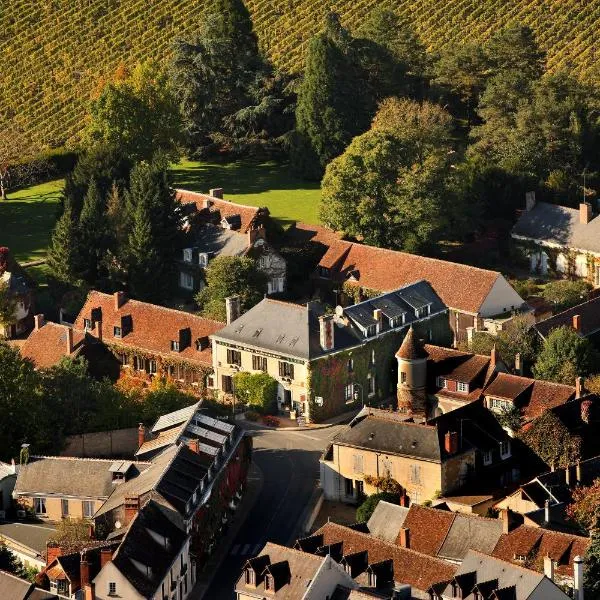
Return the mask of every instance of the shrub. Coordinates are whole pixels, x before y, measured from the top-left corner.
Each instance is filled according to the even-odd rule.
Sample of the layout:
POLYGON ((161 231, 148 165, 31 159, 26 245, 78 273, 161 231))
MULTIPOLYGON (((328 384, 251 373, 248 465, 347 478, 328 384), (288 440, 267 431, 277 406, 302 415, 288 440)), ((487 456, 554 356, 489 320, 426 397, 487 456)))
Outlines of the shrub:
POLYGON ((260 419, 260 415, 258 412, 251 410, 245 412, 245 419, 252 422, 256 422, 260 419))
POLYGON ((251 406, 253 410, 266 414, 275 412, 276 408, 277 381, 266 373, 253 373, 241 372, 234 375, 235 392, 238 399, 246 404, 251 406))
POLYGON ((571 280, 559 280, 548 283, 542 291, 542 295, 545 300, 554 304, 557 311, 561 311, 586 301, 591 287, 589 283, 579 280, 569 281, 571 280))
POLYGON ((268 415, 262 418, 262 421, 264 425, 271 427, 279 427, 280 425, 280 420, 276 417, 268 415))
POLYGON ((370 496, 357 508, 356 515, 356 522, 367 522, 374 511, 379 501, 383 500, 395 504, 399 504, 399 495, 387 492, 381 492, 370 496))

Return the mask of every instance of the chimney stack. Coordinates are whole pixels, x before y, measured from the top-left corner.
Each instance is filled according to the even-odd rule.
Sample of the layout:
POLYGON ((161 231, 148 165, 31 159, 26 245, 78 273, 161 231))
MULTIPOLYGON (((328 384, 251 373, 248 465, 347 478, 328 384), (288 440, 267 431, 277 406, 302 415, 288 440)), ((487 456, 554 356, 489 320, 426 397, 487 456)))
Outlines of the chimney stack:
POLYGON ((546 499, 544 503, 544 521, 546 524, 550 523, 550 500, 546 499))
POLYGON ((549 579, 554 582, 554 562, 551 557, 545 555, 544 560, 544 575, 549 579))
POLYGON ((85 552, 81 553, 80 566, 80 583, 81 587, 84 587, 90 583, 90 565, 87 560, 87 556, 85 552))
POLYGON ((44 326, 45 322, 44 314, 38 314, 34 316, 34 329, 37 330, 44 326))
POLYGON ((381 332, 383 324, 383 315, 382 310, 376 308, 373 312, 373 318, 377 323, 377 333, 381 332))
POLYGON ((582 474, 581 465, 580 461, 577 461, 576 466, 576 485, 582 485, 582 474))
POLYGON ((592 219, 592 207, 590 203, 584 202, 586 203, 580 203, 580 224, 588 224, 592 219))
POLYGON ((188 442, 188 448, 197 454, 199 454, 199 440, 197 439, 190 439, 188 442))
POLYGON ((47 542, 46 547, 46 566, 49 566, 55 559, 63 554, 61 546, 56 542, 47 542))
POLYGON ((583 569, 584 561, 582 557, 578 555, 574 559, 574 600, 584 600, 584 576, 583 569))
POLYGON ((145 440, 145 427, 143 423, 139 423, 138 428, 138 449, 144 444, 145 440))
POLYGON ((535 191, 528 191, 530 192, 526 192, 526 211, 528 212, 532 210, 535 206, 536 204, 536 200, 535 191))
POLYGON ((126 525, 130 524, 133 519, 139 511, 140 505, 139 496, 134 496, 130 497, 125 497, 125 523, 126 525))
POLYGON ((520 353, 515 354, 515 360, 514 369, 516 373, 520 376, 523 376, 524 371, 522 358, 520 353))
POLYGON ((575 398, 580 399, 583 395, 585 390, 584 389, 584 381, 583 377, 578 377, 576 378, 575 387, 575 398))
POLYGON ((227 325, 231 323, 241 316, 241 301, 240 296, 234 295, 236 296, 230 296, 225 299, 226 309, 226 317, 227 325))
POLYGON ((568 488, 572 487, 571 486, 571 469, 569 464, 565 468, 565 483, 568 488))
POLYGON ((113 294, 114 302, 114 310, 117 311, 125 304, 126 298, 126 294, 122 291, 118 291, 113 294))
POLYGON ((572 325, 573 329, 579 333, 581 332, 581 319, 580 315, 573 315, 572 320, 572 325))
POLYGON ((399 502, 401 507, 408 507, 409 505, 409 499, 406 493, 402 493, 402 494, 400 497, 400 502, 399 502))
POLYGON ((102 548, 100 552, 100 566, 101 570, 104 566, 104 565, 112 561, 112 550, 109 548, 102 548))
POLYGON ((224 197, 224 192, 223 188, 213 188, 209 190, 209 195, 215 198, 219 199, 223 199, 224 197))
POLYGON ((446 432, 444 439, 444 448, 446 452, 450 455, 455 454, 458 450, 458 432, 446 432))
POLYGON ((490 354, 490 367, 495 368, 497 364, 497 360, 498 356, 496 345, 494 344, 492 347, 490 354))
POLYGON ((66 354, 68 355, 72 354, 73 350, 74 343, 73 340, 73 329, 70 327, 66 327, 66 354))
POLYGON ((410 548, 410 529, 408 528, 403 527, 400 529, 399 536, 399 545, 404 548, 410 548))
POLYGON ((325 351, 329 351, 333 349, 335 344, 335 335, 334 316, 331 314, 327 315, 323 315, 319 316, 320 347, 325 351))
POLYGON ((103 340, 102 321, 103 320, 98 320, 96 323, 96 335, 98 340, 101 341, 103 340))
POLYGON ((503 534, 508 534, 513 528, 514 522, 514 518, 511 509, 501 509, 500 514, 500 518, 502 521, 502 530, 503 534))
POLYGON ((84 590, 84 599, 82 600, 95 600, 95 584, 90 582, 87 586, 82 586, 84 590))

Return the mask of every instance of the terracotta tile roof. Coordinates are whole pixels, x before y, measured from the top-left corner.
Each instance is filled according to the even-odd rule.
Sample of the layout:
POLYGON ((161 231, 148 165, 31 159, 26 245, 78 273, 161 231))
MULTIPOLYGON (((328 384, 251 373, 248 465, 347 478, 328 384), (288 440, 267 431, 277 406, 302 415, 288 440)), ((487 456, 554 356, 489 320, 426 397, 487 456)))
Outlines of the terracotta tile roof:
POLYGON ((294 226, 290 227, 286 233, 286 238, 292 238, 298 241, 309 241, 329 246, 341 240, 341 235, 338 233, 326 227, 318 225, 312 225, 301 223, 296 223, 294 226))
POLYGON ((348 280, 349 284, 383 292, 389 291, 416 280, 427 279, 448 307, 477 314, 501 273, 457 263, 344 241, 336 240, 330 247, 318 265, 330 269, 335 269, 337 277, 345 281, 352 274, 356 281, 348 280))
MULTIPOLYGON (((590 543, 590 538, 539 528, 522 525, 507 533, 502 535, 493 551, 492 556, 517 564, 516 556, 540 557, 549 556, 558 563, 556 569, 559 574, 573 577, 573 560, 577 555, 584 556, 590 543)), ((543 571, 543 562, 534 560, 530 562, 536 570, 543 571)))
MULTIPOLYGON (((20 349, 22 356, 32 361, 37 368, 48 368, 54 366, 60 361, 62 357, 67 356, 67 334, 69 327, 51 322, 46 322, 41 328, 33 330, 21 346, 20 349)), ((73 329, 73 348, 75 355, 82 346, 85 336, 84 331, 77 329, 73 329)))
POLYGON ((514 400, 530 388, 533 382, 532 379, 506 373, 498 373, 497 375, 490 385, 485 390, 484 394, 506 399, 514 400))
POLYGON ((343 541, 343 554, 346 555, 367 550, 369 564, 391 559, 393 561, 394 581, 409 584, 416 589, 426 592, 433 584, 451 579, 456 571, 456 567, 442 560, 380 540, 370 535, 330 522, 321 527, 315 534, 323 534, 324 540, 324 546, 343 541))
POLYGON ((443 376, 454 381, 471 382, 487 368, 491 360, 489 356, 479 355, 427 344, 424 347, 433 370, 436 376, 443 376))
POLYGON ((177 196, 181 204, 194 203, 198 212, 206 210, 207 202, 210 203, 209 211, 214 212, 219 211, 221 218, 231 217, 235 215, 239 215, 241 219, 241 224, 240 231, 246 233, 255 222, 260 212, 267 210, 255 207, 238 204, 221 199, 216 198, 209 195, 185 190, 177 189, 177 196))
POLYGON ((413 327, 411 326, 403 341, 398 352, 397 350, 396 357, 410 360, 414 360, 424 358, 428 356, 424 349, 422 344, 419 340, 415 339, 415 335, 413 327))
MULTIPOLYGON (((223 328, 225 324, 200 317, 189 313, 135 300, 126 299, 117 310, 114 295, 91 291, 75 322, 76 327, 84 330, 84 319, 91 319, 93 309, 99 309, 102 320, 102 336, 105 343, 113 344, 126 348, 137 349, 156 355, 160 355, 205 366, 212 366, 212 352, 210 343, 201 352, 196 349, 196 340, 212 335, 223 328), (190 328, 191 334, 191 343, 181 352, 171 352, 171 341, 179 341, 179 331, 190 328), (115 337, 113 327, 122 327, 122 317, 131 317, 132 330, 122 337, 115 337)), ((97 335, 97 328, 93 328, 93 333, 97 335)))
POLYGON ((549 318, 543 321, 536 323, 534 327, 542 337, 546 338, 552 330, 562 326, 573 328, 573 317, 579 315, 579 328, 578 332, 580 336, 585 337, 590 335, 600 330, 600 297, 598 297, 568 309, 549 318))
MULTIPOLYGON (((455 517, 454 513, 436 509, 430 509, 414 504, 412 504, 403 524, 403 528, 408 528, 410 531, 410 548, 416 551, 432 556, 436 556, 443 544, 450 529, 455 517)), ((400 545, 400 538, 399 536, 395 544, 400 545)))
POLYGON ((531 396, 528 404, 523 409, 523 414, 527 420, 531 420, 541 415, 548 410, 564 404, 575 396, 575 387, 547 381, 534 380, 531 392, 531 396))

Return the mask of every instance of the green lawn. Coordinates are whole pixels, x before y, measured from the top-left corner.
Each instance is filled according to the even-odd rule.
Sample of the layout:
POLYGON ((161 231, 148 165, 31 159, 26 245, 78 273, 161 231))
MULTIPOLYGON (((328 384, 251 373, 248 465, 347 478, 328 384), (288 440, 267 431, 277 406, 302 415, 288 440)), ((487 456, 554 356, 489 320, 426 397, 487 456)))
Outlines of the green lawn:
POLYGON ((320 185, 315 182, 307 182, 295 177, 290 171, 289 167, 275 162, 260 163, 245 161, 226 163, 183 161, 173 167, 173 184, 177 187, 205 193, 210 189, 220 187, 224 189, 224 197, 234 202, 255 206, 268 207, 273 218, 279 221, 284 228, 295 220, 311 224, 319 224, 318 209, 320 194, 320 185))
POLYGON ((63 184, 62 180, 53 181, 8 193, 8 199, 0 202, 0 246, 6 246, 10 248, 15 258, 20 262, 28 262, 45 258, 51 232, 56 219, 60 191, 63 184))

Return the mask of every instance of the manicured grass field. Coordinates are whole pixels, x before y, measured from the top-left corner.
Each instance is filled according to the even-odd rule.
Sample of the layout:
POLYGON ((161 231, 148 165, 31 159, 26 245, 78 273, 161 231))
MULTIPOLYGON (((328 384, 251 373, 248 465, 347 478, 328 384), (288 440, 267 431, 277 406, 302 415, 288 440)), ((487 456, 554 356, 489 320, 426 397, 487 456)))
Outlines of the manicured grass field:
POLYGON ((49 182, 8 193, 8 199, 0 202, 0 245, 9 247, 15 258, 22 263, 46 258, 46 252, 50 237, 57 215, 59 196, 63 183, 62 179, 49 182))
POLYGON ((205 193, 210 189, 220 187, 224 189, 224 197, 238 203, 255 206, 268 207, 272 217, 285 227, 296 221, 312 224, 319 224, 318 209, 320 194, 319 183, 303 181, 292 174, 288 166, 273 162, 258 163, 245 161, 225 163, 183 161, 173 167, 173 184, 177 187, 205 193))

